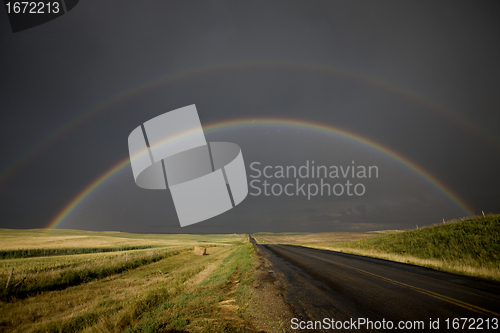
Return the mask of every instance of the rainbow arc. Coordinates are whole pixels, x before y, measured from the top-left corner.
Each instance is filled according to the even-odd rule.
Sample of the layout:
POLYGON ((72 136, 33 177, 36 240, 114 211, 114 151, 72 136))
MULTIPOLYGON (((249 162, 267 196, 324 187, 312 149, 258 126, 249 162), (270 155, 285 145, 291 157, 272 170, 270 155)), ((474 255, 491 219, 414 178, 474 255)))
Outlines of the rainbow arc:
MULTIPOLYGON (((423 179, 444 196, 467 215, 473 215, 473 209, 444 183, 417 164, 392 149, 360 135, 337 127, 298 119, 276 118, 247 118, 243 119, 236 119, 213 123, 203 127, 204 131, 208 133, 214 131, 231 128, 235 129, 253 126, 270 126, 284 127, 296 129, 306 129, 320 134, 343 137, 368 147, 380 153, 389 157, 414 173, 423 179)), ((47 224, 48 230, 56 228, 64 223, 72 212, 101 185, 130 164, 130 160, 128 156, 114 165, 109 169, 95 179, 83 189, 59 211, 55 217, 47 224)), ((170 140, 180 139, 183 136, 178 136, 170 140)), ((189 135, 188 131, 182 135, 189 135)), ((133 181, 132 175, 130 180, 133 181)))

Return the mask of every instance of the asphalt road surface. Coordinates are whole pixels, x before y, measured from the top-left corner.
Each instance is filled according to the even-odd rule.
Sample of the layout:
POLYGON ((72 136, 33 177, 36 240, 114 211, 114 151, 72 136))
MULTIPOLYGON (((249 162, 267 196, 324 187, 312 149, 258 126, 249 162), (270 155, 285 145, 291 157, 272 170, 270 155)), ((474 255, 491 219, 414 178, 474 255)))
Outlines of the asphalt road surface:
POLYGON ((328 331, 335 325, 342 329, 334 331, 390 331, 395 330, 442 331, 457 332, 461 331, 500 332, 500 284, 436 271, 426 268, 353 255, 289 245, 268 245, 256 244, 257 251, 269 261, 278 284, 282 286, 285 299, 297 318, 293 323, 284 323, 294 329, 317 328, 310 331, 328 331), (344 323, 342 328, 338 322, 344 323))

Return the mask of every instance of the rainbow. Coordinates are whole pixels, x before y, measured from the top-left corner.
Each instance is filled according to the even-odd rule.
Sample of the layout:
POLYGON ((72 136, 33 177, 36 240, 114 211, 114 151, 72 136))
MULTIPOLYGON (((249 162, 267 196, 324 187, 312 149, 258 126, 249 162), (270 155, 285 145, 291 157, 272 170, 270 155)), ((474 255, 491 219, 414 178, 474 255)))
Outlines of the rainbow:
POLYGON ((140 84, 116 94, 84 110, 68 120, 31 146, 0 171, 0 186, 37 155, 45 148, 94 116, 107 110, 139 94, 159 86, 179 81, 198 77, 216 72, 231 71, 243 69, 267 69, 303 70, 326 75, 335 75, 350 80, 374 86, 401 96, 434 112, 453 123, 460 128, 480 138, 485 142, 500 150, 500 141, 496 135, 490 133, 470 119, 452 111, 427 98, 420 95, 416 92, 375 77, 342 68, 325 65, 284 61, 250 61, 230 63, 217 64, 166 74, 140 84))
MULTIPOLYGON (((376 142, 360 135, 337 127, 298 119, 272 118, 250 118, 246 119, 236 119, 213 123, 203 127, 206 133, 223 128, 236 128, 250 126, 257 126, 268 125, 283 126, 291 128, 308 129, 321 134, 330 135, 337 135, 351 140, 374 149, 390 157, 406 167, 427 181, 436 189, 443 194, 467 215, 473 215, 473 209, 447 186, 435 177, 421 167, 395 151, 376 142)), ((80 204, 96 189, 115 174, 130 164, 130 159, 127 157, 116 164, 94 180, 82 190, 70 201, 64 207, 50 222, 46 228, 50 230, 56 228, 61 225, 76 207, 80 204)))

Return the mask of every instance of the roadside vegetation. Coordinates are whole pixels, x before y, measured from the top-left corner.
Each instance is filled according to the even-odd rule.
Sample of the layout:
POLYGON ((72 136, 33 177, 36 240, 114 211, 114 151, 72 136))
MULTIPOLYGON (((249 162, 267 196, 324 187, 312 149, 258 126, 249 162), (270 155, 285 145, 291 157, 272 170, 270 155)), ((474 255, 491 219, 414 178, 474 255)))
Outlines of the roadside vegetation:
MULTIPOLYGON (((110 252, 91 253, 7 259, 0 260, 0 332, 161 332, 165 331, 238 332, 253 331, 245 313, 251 299, 254 267, 253 247, 244 235, 151 235, 151 248, 122 251, 123 245, 110 252), (207 248, 207 256, 197 256, 192 252, 193 245, 201 245, 207 248), (14 271, 8 289, 4 288, 13 267, 14 271)), ((54 237, 60 237, 61 243, 67 243, 66 237, 81 238, 100 237, 98 232, 88 236, 86 232, 64 231, 54 237)), ((128 238, 133 246, 148 246, 148 244, 136 244, 147 240, 147 236, 128 234, 128 238)), ((82 245, 75 241, 68 252, 82 245)), ((38 236, 40 244, 49 242, 42 236, 38 236)), ((104 234, 104 238, 115 237, 104 234)), ((2 244, 0 250, 6 250, 2 244)))
POLYGON ((418 265, 455 273, 496 280, 500 280, 500 215, 486 215, 454 220, 433 226, 399 232, 390 233, 379 237, 342 243, 317 243, 313 244, 304 242, 301 245, 379 258, 418 265))

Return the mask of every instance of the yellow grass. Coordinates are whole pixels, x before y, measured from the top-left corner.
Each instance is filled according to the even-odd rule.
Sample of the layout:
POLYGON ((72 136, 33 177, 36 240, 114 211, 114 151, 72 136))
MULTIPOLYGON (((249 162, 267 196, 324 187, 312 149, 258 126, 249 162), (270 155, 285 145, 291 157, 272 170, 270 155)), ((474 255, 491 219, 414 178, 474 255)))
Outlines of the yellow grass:
POLYGON ((119 262, 125 262, 127 254, 129 261, 141 256, 150 256, 152 251, 156 254, 166 252, 167 248, 171 250, 197 245, 227 245, 247 239, 242 234, 212 235, 133 234, 118 232, 98 232, 71 230, 56 230, 48 231, 41 229, 28 230, 0 229, 0 250, 37 249, 65 249, 86 248, 90 249, 101 248, 119 249, 120 247, 143 246, 154 246, 155 248, 147 249, 68 255, 6 259, 0 260, 0 290, 4 287, 12 268, 14 268, 12 283, 26 276, 28 280, 50 276, 56 276, 65 270, 80 270, 100 266, 105 266, 119 262))
POLYGON ((130 246, 177 246, 196 245, 208 243, 223 244, 242 241, 245 236, 241 234, 226 234, 204 235, 180 234, 135 234, 119 232, 99 232, 58 229, 49 231, 42 229, 23 230, 11 229, 0 229, 0 250, 39 249, 104 248, 109 247, 113 248, 130 246))
MULTIPOLYGON (((0 260, 0 283, 4 284, 0 286, 0 290, 3 288, 12 268, 14 268, 14 272, 12 278, 13 282, 27 275, 27 280, 34 279, 40 279, 49 276, 56 276, 66 270, 79 270, 90 269, 94 267, 108 266, 121 262, 126 262, 128 253, 128 260, 131 261, 139 257, 149 257, 153 251, 153 255, 164 254, 167 248, 156 248, 152 249, 147 249, 99 253, 72 255, 26 258, 0 260)), ((178 247, 173 248, 178 249, 178 247)))
POLYGON ((6 302, 0 305, 0 316, 2 320, 8 323, 12 332, 26 332, 36 329, 42 329, 51 324, 56 324, 67 321, 77 317, 92 314, 97 316, 97 323, 84 331, 87 332, 120 332, 125 328, 133 325, 141 320, 141 313, 135 313, 140 303, 157 290, 167 288, 169 297, 191 290, 208 276, 227 255, 234 251, 235 247, 213 247, 208 249, 209 256, 196 256, 188 251, 153 264, 147 265, 131 271, 63 290, 50 292, 14 302, 6 302))
POLYGON ((149 235, 114 232, 93 232, 70 230, 55 230, 48 233, 43 230, 16 230, 0 229, 0 250, 8 254, 25 255, 19 248, 34 249, 64 249, 63 253, 75 253, 62 255, 54 251, 49 256, 44 251, 33 252, 26 255, 46 255, 35 257, 19 257, 11 259, 0 259, 0 332, 126 332, 161 331, 169 328, 202 331, 224 330, 227 325, 238 328, 247 327, 246 321, 242 319, 240 307, 249 296, 252 270, 247 268, 251 262, 247 235, 238 234, 224 235, 149 235), (195 256, 192 249, 196 245, 206 246, 208 256, 195 256), (4 289, 11 267, 15 268, 9 288, 4 289), (134 246, 148 246, 153 248, 123 250, 134 246), (108 252, 98 252, 107 247, 108 252), (79 252, 82 248, 91 252, 79 252))

